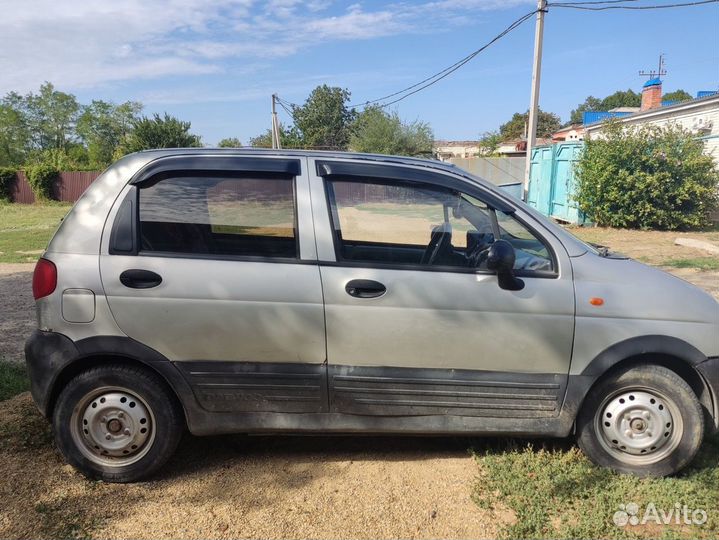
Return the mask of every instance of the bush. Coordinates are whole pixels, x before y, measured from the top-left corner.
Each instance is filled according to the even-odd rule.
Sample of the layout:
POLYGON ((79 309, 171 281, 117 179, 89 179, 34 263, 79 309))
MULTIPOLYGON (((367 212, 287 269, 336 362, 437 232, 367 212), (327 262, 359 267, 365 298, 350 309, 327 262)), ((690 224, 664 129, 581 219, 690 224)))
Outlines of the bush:
POLYGON ((10 202, 10 199, 12 187, 16 180, 16 169, 11 167, 0 167, 0 201, 10 202))
POLYGON ((54 183, 58 176, 59 172, 54 166, 47 164, 39 164, 26 167, 25 171, 27 179, 37 200, 40 201, 47 200, 52 198, 54 183))
POLYGON ((703 142, 694 138, 690 133, 676 126, 661 128, 654 126, 635 127, 624 126, 617 121, 609 121, 603 131, 601 139, 588 140, 577 164, 577 191, 574 197, 580 209, 597 225, 625 228, 651 228, 671 230, 706 227, 710 224, 709 215, 718 205, 719 174, 711 157, 703 154, 703 142))

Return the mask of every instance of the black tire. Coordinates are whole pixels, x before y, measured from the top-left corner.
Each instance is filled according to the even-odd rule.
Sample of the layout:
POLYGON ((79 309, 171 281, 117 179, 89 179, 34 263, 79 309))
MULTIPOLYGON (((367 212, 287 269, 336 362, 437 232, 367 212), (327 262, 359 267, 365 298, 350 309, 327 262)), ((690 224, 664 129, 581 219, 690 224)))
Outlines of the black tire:
POLYGON ((700 402, 686 381, 669 369, 657 365, 641 364, 620 369, 603 378, 591 389, 577 418, 577 442, 584 453, 596 464, 619 472, 644 477, 661 477, 677 473, 692 461, 701 446, 704 432, 704 416, 700 402), (656 418, 660 418, 667 423, 661 426, 656 418), (646 403, 647 411, 640 408, 644 406, 639 401, 646 403), (645 443, 658 445, 644 448, 645 443), (647 402, 645 398, 655 396, 647 402), (612 409, 615 413, 612 419, 612 409))
POLYGON ((185 428, 184 417, 180 406, 165 384, 155 374, 140 368, 114 364, 109 364, 87 369, 69 381, 60 394, 53 412, 53 431, 57 447, 70 464, 89 478, 118 483, 133 482, 148 476, 157 471, 174 453, 185 428), (128 455, 106 455, 108 451, 115 453, 123 453, 128 455), (104 438, 114 440, 100 442, 104 438))

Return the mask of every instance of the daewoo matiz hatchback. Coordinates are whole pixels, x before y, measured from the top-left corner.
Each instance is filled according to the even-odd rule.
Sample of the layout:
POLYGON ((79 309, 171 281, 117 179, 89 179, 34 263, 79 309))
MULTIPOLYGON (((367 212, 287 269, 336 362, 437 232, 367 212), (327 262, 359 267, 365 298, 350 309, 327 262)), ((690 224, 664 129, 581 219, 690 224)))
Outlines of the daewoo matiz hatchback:
POLYGON ((433 161, 361 154, 244 150, 181 149, 143 152, 124 157, 102 174, 73 207, 37 264, 33 282, 39 326, 26 343, 26 355, 35 402, 52 423, 57 445, 69 463, 90 477, 119 482, 134 481, 157 470, 175 450, 184 428, 196 435, 242 432, 453 434, 567 437, 574 433, 582 450, 597 464, 637 475, 668 475, 681 469, 694 458, 705 433, 719 428, 719 305, 712 297, 684 281, 614 253, 585 244, 526 205, 456 167, 433 161))

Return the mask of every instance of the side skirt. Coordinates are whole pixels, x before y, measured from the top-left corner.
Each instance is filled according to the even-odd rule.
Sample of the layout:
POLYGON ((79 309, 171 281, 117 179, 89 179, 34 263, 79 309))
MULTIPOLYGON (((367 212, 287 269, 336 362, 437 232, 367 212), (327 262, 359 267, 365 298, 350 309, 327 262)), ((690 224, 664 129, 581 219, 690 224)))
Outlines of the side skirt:
POLYGON ((206 362, 174 362, 191 388, 196 405, 188 416, 188 427, 195 436, 228 433, 393 434, 419 435, 566 436, 571 430, 577 408, 565 400, 567 376, 555 374, 511 374, 470 370, 381 368, 315 365, 206 362))
POLYGON ((423 435, 525 436, 566 437, 571 431, 574 418, 563 414, 556 418, 536 419, 506 419, 443 415, 400 417, 365 416, 336 413, 207 413, 193 416, 188 429, 197 436, 234 433, 372 434, 423 435))
POLYGON ((391 416, 422 416, 441 415, 506 419, 515 418, 539 419, 557 417, 565 394, 567 374, 518 373, 438 368, 409 368, 330 365, 328 369, 330 400, 330 412, 364 415, 391 416))

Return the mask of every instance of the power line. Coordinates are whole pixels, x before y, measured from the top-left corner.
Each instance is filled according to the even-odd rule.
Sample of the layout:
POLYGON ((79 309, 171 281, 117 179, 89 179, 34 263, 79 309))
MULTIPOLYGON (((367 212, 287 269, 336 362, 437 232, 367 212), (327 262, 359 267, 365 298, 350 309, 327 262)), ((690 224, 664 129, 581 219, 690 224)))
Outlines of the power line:
POLYGON ((550 7, 566 8, 593 11, 615 10, 619 9, 630 10, 645 10, 664 9, 682 7, 688 7, 715 3, 719 3, 719 0, 700 0, 691 2, 657 5, 641 5, 637 6, 631 5, 595 5, 593 6, 585 5, 590 3, 605 4, 610 2, 562 2, 549 4, 550 7))
POLYGON ((504 30, 484 45, 458 61, 444 69, 410 86, 396 92, 371 100, 360 103, 347 105, 350 107, 367 106, 375 103, 379 103, 391 98, 405 94, 398 98, 386 103, 378 105, 383 108, 402 100, 432 85, 446 77, 470 61, 494 43, 519 26, 535 14, 538 10, 533 10, 513 22, 504 30))
POLYGON ((292 113, 290 109, 288 109, 288 108, 283 101, 278 98, 277 102, 287 113, 290 117, 292 117, 292 113))
MULTIPOLYGON (((348 108, 365 107, 376 103, 381 109, 396 103, 433 85, 450 75, 469 62, 486 49, 525 22, 539 11, 534 10, 517 19, 483 46, 442 70, 412 85, 387 95, 375 99, 348 105, 348 108), (385 103, 386 99, 397 98, 385 103)), ((715 3, 719 3, 719 0, 696 0, 689 2, 659 5, 618 5, 636 2, 640 0, 586 0, 588 1, 565 2, 546 2, 546 8, 553 7, 594 11, 615 10, 619 9, 632 10, 647 10, 697 6, 715 3)), ((288 114, 292 117, 292 109, 300 106, 277 97, 277 101, 288 114)))
POLYGON ((277 96, 278 102, 282 102, 283 103, 287 106, 291 108, 300 106, 296 104, 283 99, 281 97, 277 96))

